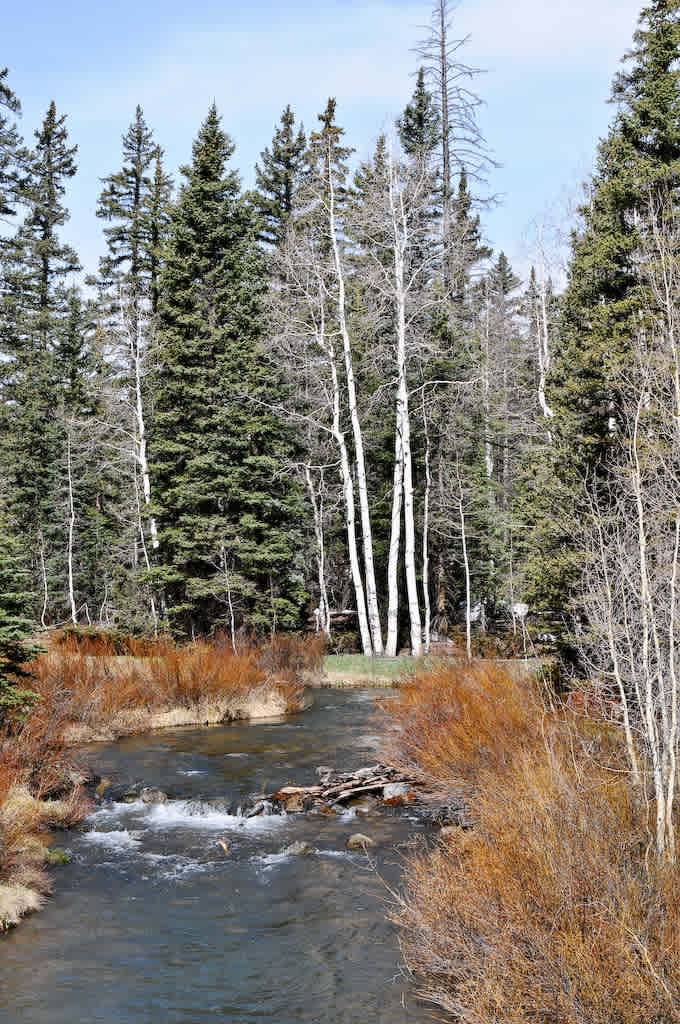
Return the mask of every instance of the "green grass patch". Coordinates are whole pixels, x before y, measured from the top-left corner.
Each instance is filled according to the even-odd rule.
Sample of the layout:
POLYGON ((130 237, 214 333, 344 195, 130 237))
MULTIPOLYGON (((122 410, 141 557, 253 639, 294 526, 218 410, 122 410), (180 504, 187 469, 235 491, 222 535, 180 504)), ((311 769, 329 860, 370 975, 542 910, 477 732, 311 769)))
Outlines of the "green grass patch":
POLYGON ((324 661, 324 667, 327 672, 332 674, 363 675, 379 678, 396 678, 406 673, 412 674, 422 668, 425 663, 425 658, 413 658, 409 656, 401 656, 392 658, 382 657, 369 657, 359 654, 328 655, 324 661))

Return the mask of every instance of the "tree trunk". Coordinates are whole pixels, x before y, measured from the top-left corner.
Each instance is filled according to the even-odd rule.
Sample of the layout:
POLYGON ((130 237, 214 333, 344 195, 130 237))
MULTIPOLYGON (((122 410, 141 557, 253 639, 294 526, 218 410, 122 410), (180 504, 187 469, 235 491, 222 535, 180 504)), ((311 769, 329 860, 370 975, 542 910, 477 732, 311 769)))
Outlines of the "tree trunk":
POLYGON ((73 548, 75 521, 75 510, 73 486, 72 461, 72 431, 73 425, 71 421, 67 429, 67 469, 69 513, 67 555, 68 581, 68 590, 72 624, 77 627, 77 609, 75 600, 74 585, 73 556, 73 548))
POLYGON ((343 347, 348 403, 354 443, 360 515, 361 519, 366 590, 366 602, 372 642, 373 654, 383 655, 382 633, 379 612, 373 554, 373 542, 369 508, 363 437, 359 416, 351 346, 346 320, 344 276, 337 237, 333 180, 329 168, 329 228, 338 287, 337 311, 343 347))

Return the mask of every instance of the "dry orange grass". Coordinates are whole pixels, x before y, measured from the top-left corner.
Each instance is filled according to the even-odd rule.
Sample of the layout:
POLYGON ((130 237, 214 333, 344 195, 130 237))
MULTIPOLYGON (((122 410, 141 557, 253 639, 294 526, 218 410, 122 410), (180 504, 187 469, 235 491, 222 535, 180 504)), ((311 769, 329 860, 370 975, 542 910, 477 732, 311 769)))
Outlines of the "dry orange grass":
POLYGON ((445 1011, 448 1019, 470 1024, 667 1024, 680 1021, 680 872, 658 866, 648 825, 653 809, 633 795, 617 735, 610 728, 580 721, 569 712, 546 708, 535 688, 505 679, 497 670, 444 666, 409 683, 390 708, 392 753, 424 775, 441 792, 463 785, 472 799, 476 825, 472 831, 454 831, 438 841, 434 851, 415 851, 407 860, 404 890, 392 912, 402 931, 403 953, 423 996, 445 1011))
POLYGON ((302 673, 319 667, 325 651, 317 638, 276 637, 269 647, 248 646, 236 654, 224 637, 180 647, 165 638, 152 641, 101 635, 94 630, 81 634, 71 630, 51 636, 47 651, 26 666, 32 676, 31 687, 41 698, 22 719, 6 724, 0 735, 0 930, 16 922, 22 914, 38 907, 49 882, 41 868, 47 831, 51 826, 68 827, 82 819, 90 806, 82 793, 82 776, 67 746, 67 734, 74 726, 83 727, 82 738, 94 737, 99 731, 117 733, 139 731, 148 727, 166 711, 169 725, 173 711, 179 723, 195 722, 197 714, 216 722, 238 711, 254 692, 263 708, 274 694, 274 704, 292 712, 300 706, 304 687, 302 673))
POLYGON ((43 698, 30 715, 33 732, 62 735, 66 723, 81 723, 94 729, 111 724, 127 715, 131 723, 133 712, 139 712, 138 723, 143 727, 144 713, 190 707, 211 701, 220 703, 228 715, 228 707, 255 691, 261 694, 275 692, 281 694, 287 710, 295 710, 299 705, 304 687, 302 673, 320 665, 324 648, 316 637, 300 639, 295 637, 275 638, 269 647, 248 646, 236 652, 220 636, 213 642, 200 641, 181 647, 166 639, 138 642, 127 640, 124 647, 132 653, 122 656, 116 654, 122 642, 88 636, 84 639, 72 634, 59 634, 47 651, 28 666, 33 678, 31 685, 43 698))

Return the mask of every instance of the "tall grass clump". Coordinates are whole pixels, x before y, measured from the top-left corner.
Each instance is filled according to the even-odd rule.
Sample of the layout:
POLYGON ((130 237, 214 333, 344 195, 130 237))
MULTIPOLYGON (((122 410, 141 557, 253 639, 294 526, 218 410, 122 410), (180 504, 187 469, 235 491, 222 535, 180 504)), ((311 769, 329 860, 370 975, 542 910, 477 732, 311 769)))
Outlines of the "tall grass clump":
POLYGON ((404 957, 422 996, 446 1012, 444 1019, 469 1024, 666 1024, 680 1020, 680 873, 654 856, 654 806, 631 785, 622 738, 612 725, 580 717, 545 700, 532 684, 510 681, 496 668, 441 666, 408 682, 388 708, 391 758, 420 772, 441 797, 463 789, 474 819, 473 829, 447 829, 432 850, 416 849, 407 858, 404 889, 394 902, 393 917, 400 927, 404 957))
POLYGON ((66 828, 81 820, 90 807, 83 788, 88 773, 74 761, 72 744, 132 733, 159 726, 216 723, 255 713, 281 713, 300 709, 307 674, 319 670, 325 649, 318 637, 276 637, 267 645, 243 644, 236 652, 229 640, 221 636, 181 647, 168 639, 138 640, 93 630, 52 633, 45 651, 22 667, 38 700, 4 719, 0 727, 0 932, 17 922, 27 912, 39 909, 50 886, 45 870, 50 827, 66 828))
POLYGON ((47 652, 28 664, 34 690, 40 695, 39 705, 29 717, 37 733, 42 730, 45 737, 68 734, 68 724, 81 726, 80 739, 87 739, 87 731, 120 734, 164 724, 189 724, 191 720, 214 723, 247 713, 247 704, 255 699, 287 712, 297 710, 301 705, 306 673, 317 669, 323 657, 323 646, 317 638, 276 637, 267 645, 245 644, 236 649, 222 636, 181 646, 166 638, 137 641, 132 639, 72 631, 59 633, 50 641, 47 652))

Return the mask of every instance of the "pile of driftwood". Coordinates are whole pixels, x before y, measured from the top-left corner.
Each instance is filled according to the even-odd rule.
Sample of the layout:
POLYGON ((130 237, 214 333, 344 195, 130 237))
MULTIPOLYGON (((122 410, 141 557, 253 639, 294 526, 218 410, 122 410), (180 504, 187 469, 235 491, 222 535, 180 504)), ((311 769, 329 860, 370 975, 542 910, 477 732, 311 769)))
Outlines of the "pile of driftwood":
MULTIPOLYGON (((383 804, 398 806, 411 803, 417 798, 416 790, 421 784, 417 779, 392 767, 382 764, 371 765, 352 772, 339 772, 327 766, 319 766, 316 771, 320 784, 312 786, 286 785, 264 799, 274 806, 290 812, 309 810, 316 806, 333 812, 361 797, 373 796, 383 804)), ((253 812, 260 813, 254 807, 253 812)))

